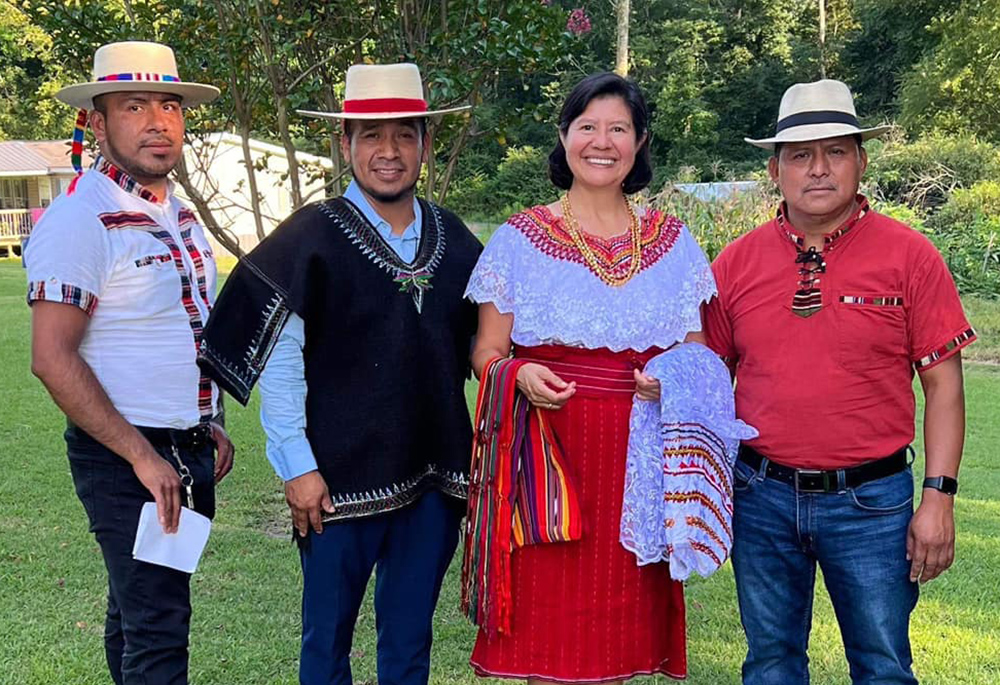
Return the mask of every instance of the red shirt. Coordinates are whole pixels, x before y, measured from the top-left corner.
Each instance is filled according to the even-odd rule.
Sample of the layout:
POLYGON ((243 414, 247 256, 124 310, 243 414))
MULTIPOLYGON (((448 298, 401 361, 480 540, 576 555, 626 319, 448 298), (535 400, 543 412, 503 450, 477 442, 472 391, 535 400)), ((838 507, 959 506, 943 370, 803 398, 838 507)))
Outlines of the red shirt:
POLYGON ((913 370, 926 371, 975 340, 952 278, 940 254, 924 236, 901 223, 868 209, 866 200, 859 196, 861 210, 843 226, 827 236, 822 256, 825 268, 807 294, 800 283, 802 263, 795 263, 802 237, 781 214, 726 247, 712 265, 720 294, 706 306, 705 330, 708 344, 735 369, 737 415, 761 433, 749 445, 776 462, 799 468, 841 468, 889 455, 914 440, 915 399, 912 388, 913 370))

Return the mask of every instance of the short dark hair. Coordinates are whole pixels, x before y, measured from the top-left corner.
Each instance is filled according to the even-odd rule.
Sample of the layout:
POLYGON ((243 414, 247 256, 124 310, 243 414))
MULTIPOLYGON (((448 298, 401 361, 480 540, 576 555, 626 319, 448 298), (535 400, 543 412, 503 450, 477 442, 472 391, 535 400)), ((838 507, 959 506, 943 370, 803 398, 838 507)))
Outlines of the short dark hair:
POLYGON ((93 97, 92 102, 93 106, 92 109, 100 113, 106 117, 107 113, 107 105, 105 99, 105 94, 101 94, 93 97))
MULTIPOLYGON (((417 130, 419 136, 422 140, 427 133, 426 120, 422 117, 414 117, 407 120, 413 122, 417 130)), ((343 135, 349 140, 351 139, 352 131, 352 125, 355 120, 349 119, 343 119, 343 135)))
MULTIPOLYGON (((563 104, 559 119, 558 131, 565 136, 571 123, 583 113, 593 99, 608 96, 620 97, 630 109, 633 128, 637 140, 645 137, 636 154, 633 166, 623 182, 623 193, 631 194, 646 188, 653 178, 648 130, 649 114, 644 96, 636 83, 612 72, 602 72, 585 77, 573 89, 563 104)), ((566 158, 566 152, 560 137, 549 156, 549 177, 553 184, 560 189, 567 190, 572 186, 573 176, 566 158)))
MULTIPOLYGON (((859 152, 863 149, 863 138, 861 134, 855 134, 851 136, 855 141, 857 145, 859 152)), ((780 151, 782 147, 785 143, 775 143, 773 150, 773 156, 777 159, 780 155, 780 151)))

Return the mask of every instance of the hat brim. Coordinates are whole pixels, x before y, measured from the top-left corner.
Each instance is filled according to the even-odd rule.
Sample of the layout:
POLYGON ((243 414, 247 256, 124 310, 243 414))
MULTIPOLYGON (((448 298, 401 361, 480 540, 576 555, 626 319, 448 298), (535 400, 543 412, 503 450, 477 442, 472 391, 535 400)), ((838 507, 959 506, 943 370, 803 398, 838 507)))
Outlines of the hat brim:
POLYGON ((407 111, 364 113, 325 112, 304 110, 297 110, 298 114, 309 117, 336 120, 374 120, 407 119, 433 116, 459 112, 471 109, 471 105, 428 111, 407 111))
POLYGON ((119 92, 149 92, 174 94, 180 97, 183 107, 194 107, 214 100, 220 93, 219 89, 210 85, 186 82, 158 81, 102 81, 66 86, 55 94, 56 99, 75 108, 89 110, 94 109, 93 98, 105 94, 119 92))
POLYGON ((808 142, 838 137, 860 135, 863 140, 868 140, 882 135, 892 129, 892 125, 886 125, 862 129, 846 124, 830 123, 828 124, 814 124, 798 126, 784 130, 774 137, 763 139, 756 139, 744 138, 745 142, 760 148, 773 151, 775 143, 791 143, 808 142))

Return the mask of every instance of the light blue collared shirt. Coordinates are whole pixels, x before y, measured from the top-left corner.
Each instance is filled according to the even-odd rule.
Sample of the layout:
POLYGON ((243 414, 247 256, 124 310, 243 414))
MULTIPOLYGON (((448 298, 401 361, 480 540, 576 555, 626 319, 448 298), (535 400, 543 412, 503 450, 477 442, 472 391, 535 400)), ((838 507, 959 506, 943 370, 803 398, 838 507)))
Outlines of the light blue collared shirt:
MULTIPOLYGON (((266 455, 278 476, 287 481, 317 468, 316 460, 306 435, 306 405, 307 385, 305 380, 303 350, 305 342, 304 321, 293 312, 278 338, 271 355, 260 377, 261 423, 266 435, 266 455)), ((399 235, 393 234, 391 225, 378 214, 353 180, 342 197, 352 202, 402 260, 410 264, 414 261, 420 241, 422 222, 422 212, 418 200, 413 200, 414 221, 399 235)))

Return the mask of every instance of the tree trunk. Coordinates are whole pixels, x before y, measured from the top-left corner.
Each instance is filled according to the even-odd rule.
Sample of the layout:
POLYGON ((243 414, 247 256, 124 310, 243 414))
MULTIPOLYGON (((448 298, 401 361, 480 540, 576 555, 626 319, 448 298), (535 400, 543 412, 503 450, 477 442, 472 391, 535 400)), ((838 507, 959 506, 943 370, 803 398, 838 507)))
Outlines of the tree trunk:
POLYGON ((260 204, 260 196, 258 190, 256 175, 256 170, 250 147, 250 127, 247 122, 241 121, 239 126, 243 159, 246 170, 252 210, 254 218, 256 236, 260 241, 266 237, 262 219, 260 204))
POLYGON ((819 57, 820 77, 824 79, 827 77, 826 70, 826 13, 825 0, 818 0, 819 12, 819 57))
POLYGON ((288 101, 286 83, 277 59, 270 35, 264 21, 264 14, 260 1, 256 5, 259 31, 260 45, 266 63, 265 68, 271 87, 276 109, 278 132, 286 155, 292 207, 297 210, 302 204, 300 181, 295 147, 289 130, 288 101))
MULTIPOLYGON (((241 87, 236 68, 229 71, 230 94, 233 101, 234 112, 241 139, 241 147, 250 196, 251 207, 254 219, 255 231, 258 240, 263 240, 265 236, 256 176, 256 171, 249 144, 252 127, 252 118, 251 107, 244 91, 241 87)), ((220 25, 225 31, 229 31, 228 14, 226 8, 217 0, 214 4, 220 25)), ((231 51, 226 51, 231 62, 236 63, 235 57, 231 51)))
POLYGON ((630 0, 617 0, 616 51, 616 62, 614 71, 623 77, 627 77, 629 72, 629 34, 630 12, 630 0))
MULTIPOLYGON (((330 148, 330 154, 332 166, 332 177, 334 180, 329 194, 333 197, 338 197, 342 195, 343 191, 343 180, 344 171, 342 166, 343 162, 340 150, 341 134, 338 123, 331 121, 330 148)), ((338 100, 331 89, 324 89, 324 97, 328 112, 338 111, 338 100)))
POLYGON ((465 123, 461 132, 458 138, 454 144, 446 166, 445 171, 439 183, 439 187, 436 195, 438 204, 444 204, 457 163, 460 153, 466 145, 472 129, 473 120, 471 115, 465 123))
POLYGON ((177 180, 183 188, 188 198, 194 205, 203 225, 219 242, 225 249, 238 258, 242 258, 245 254, 240 245, 237 238, 229 230, 222 227, 215 218, 207 201, 199 189, 194 185, 187 168, 185 155, 181 155, 179 162, 174 171, 177 180))
POLYGON ((425 194, 428 201, 435 201, 436 169, 436 162, 434 146, 436 123, 429 120, 427 122, 427 143, 426 184, 425 194))

